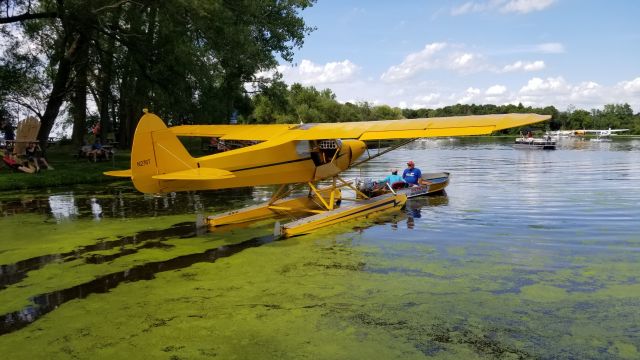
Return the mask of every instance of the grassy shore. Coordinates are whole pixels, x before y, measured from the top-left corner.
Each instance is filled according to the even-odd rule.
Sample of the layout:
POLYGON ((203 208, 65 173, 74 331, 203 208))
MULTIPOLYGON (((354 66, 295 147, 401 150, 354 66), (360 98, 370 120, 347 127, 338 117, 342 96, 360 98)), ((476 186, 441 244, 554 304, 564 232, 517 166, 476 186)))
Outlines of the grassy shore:
POLYGON ((104 175, 102 172, 120 169, 128 169, 130 165, 130 152, 126 150, 117 150, 113 159, 94 163, 85 158, 77 158, 73 155, 77 153, 76 147, 66 146, 55 146, 48 149, 47 154, 47 160, 53 166, 55 170, 42 170, 38 173, 31 174, 13 171, 4 164, 0 165, 0 191, 66 186, 78 184, 99 184, 122 179, 104 175))

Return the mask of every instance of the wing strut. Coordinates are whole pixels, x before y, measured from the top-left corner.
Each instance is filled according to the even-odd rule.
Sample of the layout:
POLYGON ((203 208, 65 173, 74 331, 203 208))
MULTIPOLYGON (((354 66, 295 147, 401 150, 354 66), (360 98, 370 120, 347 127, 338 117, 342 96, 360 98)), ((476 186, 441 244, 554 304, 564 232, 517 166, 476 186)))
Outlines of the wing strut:
POLYGON ((367 146, 367 158, 353 163, 349 167, 354 167, 362 164, 368 161, 376 158, 389 152, 408 144, 418 139, 416 138, 411 138, 409 139, 404 139, 395 143, 391 146, 380 152, 380 147, 378 147, 378 152, 373 155, 370 154, 367 146))

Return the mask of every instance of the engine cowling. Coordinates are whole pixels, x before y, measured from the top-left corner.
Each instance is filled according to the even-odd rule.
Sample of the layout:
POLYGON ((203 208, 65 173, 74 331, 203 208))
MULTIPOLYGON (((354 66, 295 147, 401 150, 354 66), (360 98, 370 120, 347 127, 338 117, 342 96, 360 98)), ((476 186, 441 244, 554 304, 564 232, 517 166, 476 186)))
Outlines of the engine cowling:
POLYGON ((323 165, 317 166, 314 178, 314 180, 322 180, 334 176, 347 169, 363 154, 366 149, 366 145, 363 141, 355 140, 336 140, 338 147, 338 152, 333 160, 323 165))

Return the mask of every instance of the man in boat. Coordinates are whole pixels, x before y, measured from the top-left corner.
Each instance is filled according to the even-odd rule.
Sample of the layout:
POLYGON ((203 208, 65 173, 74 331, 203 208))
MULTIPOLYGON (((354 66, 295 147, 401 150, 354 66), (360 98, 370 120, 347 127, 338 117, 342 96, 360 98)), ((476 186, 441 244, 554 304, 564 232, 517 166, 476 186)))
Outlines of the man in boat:
POLYGON ((402 176, 403 180, 411 186, 430 185, 431 182, 422 179, 422 174, 420 169, 415 167, 415 163, 412 161, 407 162, 407 167, 404 171, 402 176))
POLYGON ((406 183, 407 182, 410 186, 415 186, 419 185, 419 182, 421 178, 421 171, 420 169, 415 167, 415 163, 412 161, 408 161, 407 163, 407 167, 404 171, 402 177, 406 183))
POLYGON ((389 184, 390 186, 399 187, 405 187, 406 183, 402 176, 398 175, 398 169, 391 169, 391 174, 386 177, 381 181, 378 183, 383 184, 389 184))

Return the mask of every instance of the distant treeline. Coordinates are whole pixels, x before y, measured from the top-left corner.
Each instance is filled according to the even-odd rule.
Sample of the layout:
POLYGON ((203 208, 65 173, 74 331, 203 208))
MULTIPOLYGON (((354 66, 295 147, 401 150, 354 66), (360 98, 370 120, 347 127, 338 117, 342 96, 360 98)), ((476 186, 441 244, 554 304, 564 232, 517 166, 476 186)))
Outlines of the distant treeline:
MULTIPOLYGON (((535 113, 553 116, 550 121, 532 125, 530 130, 591 129, 625 128, 630 130, 628 134, 640 134, 640 114, 634 114, 629 104, 607 104, 603 109, 581 110, 571 106, 565 111, 560 111, 553 106, 541 107, 526 107, 521 104, 495 105, 458 104, 434 109, 406 109, 396 108, 385 105, 373 105, 367 102, 351 103, 339 103, 330 88, 319 91, 314 88, 295 84, 288 88, 284 83, 276 82, 270 87, 265 89, 252 98, 252 111, 244 115, 243 122, 248 123, 340 122, 353 121, 363 121, 389 119, 441 117, 464 115, 475 115, 517 113, 535 113)), ((511 129, 502 133, 516 133, 520 129, 511 129)))

